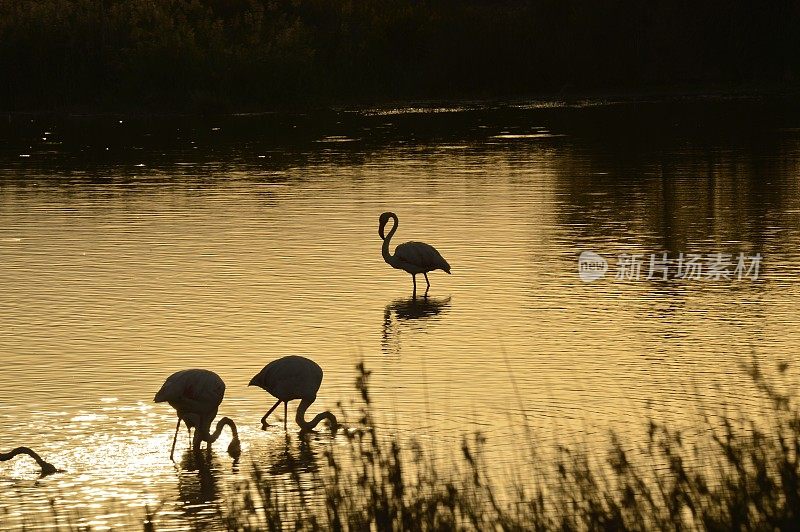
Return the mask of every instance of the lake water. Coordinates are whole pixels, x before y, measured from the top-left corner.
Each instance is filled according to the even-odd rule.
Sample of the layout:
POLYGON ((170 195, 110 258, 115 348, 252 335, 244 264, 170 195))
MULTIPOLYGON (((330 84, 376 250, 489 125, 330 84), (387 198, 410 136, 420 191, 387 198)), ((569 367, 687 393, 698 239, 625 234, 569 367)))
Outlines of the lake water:
MULTIPOLYGON (((0 518, 9 527, 50 517, 49 501, 96 526, 114 526, 157 506, 163 526, 184 527, 223 504, 228 482, 244 476, 255 463, 272 475, 288 477, 284 453, 300 452, 293 427, 287 445, 277 409, 272 429, 260 431, 260 418, 273 401, 263 390, 245 386, 268 361, 292 353, 316 359, 326 373, 313 413, 343 404, 355 419, 355 364, 362 359, 370 370, 375 414, 384 432, 417 439, 448 468, 464 435, 479 431, 487 437, 487 452, 500 476, 514 470, 524 444, 523 414, 542 448, 571 442, 605 450, 610 429, 634 443, 644 438, 647 417, 691 426, 701 409, 732 405, 757 418, 763 408, 743 367, 754 358, 769 368, 796 361, 800 332, 800 112, 787 102, 726 99, 661 100, 426 107, 195 119, 171 118, 14 118, 0 128, 0 450, 27 444, 66 472, 37 481, 36 465, 26 458, 0 464, 0 518), (236 468, 224 452, 227 435, 216 445, 211 476, 191 467, 185 434, 179 438, 176 466, 168 458, 175 417, 170 406, 150 402, 167 375, 190 366, 215 370, 228 385, 220 412, 240 424, 244 455, 236 468), (391 246, 414 239, 434 244, 452 266, 452 275, 432 272, 429 299, 411 299, 411 277, 383 262, 377 216, 388 209, 397 213, 401 223, 391 246), (604 278, 584 283, 578 272, 578 256, 593 250, 610 262, 604 278), (701 254, 703 271, 677 278, 679 254, 701 254), (675 260, 666 280, 649 262, 665 253, 675 260), (642 255, 639 279, 618 256, 642 255), (706 275, 717 252, 728 275, 706 275), (740 254, 749 271, 737 270, 740 254)), ((339 443, 322 429, 302 451, 310 472, 325 468, 320 449, 339 443)))

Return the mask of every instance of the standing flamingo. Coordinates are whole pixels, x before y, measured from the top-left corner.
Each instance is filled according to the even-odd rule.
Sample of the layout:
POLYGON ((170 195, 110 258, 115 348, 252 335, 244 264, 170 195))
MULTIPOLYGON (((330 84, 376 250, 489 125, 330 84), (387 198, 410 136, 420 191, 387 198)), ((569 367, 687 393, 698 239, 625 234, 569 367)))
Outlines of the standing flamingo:
POLYGON ((315 400, 323 378, 323 372, 320 366, 310 359, 300 356, 286 356, 269 363, 255 376, 251 380, 248 386, 257 386, 264 389, 270 394, 278 399, 262 418, 262 430, 266 430, 268 417, 278 406, 282 401, 284 405, 284 428, 287 429, 288 401, 297 399, 301 401, 296 413, 296 422, 304 432, 312 430, 324 419, 328 419, 332 430, 335 431, 338 424, 335 415, 328 411, 318 414, 309 422, 305 421, 305 413, 308 408, 315 400))
POLYGON ((206 441, 209 452, 212 444, 218 439, 225 425, 229 426, 234 437, 227 450, 229 455, 237 460, 240 455, 241 449, 236 426, 230 418, 226 417, 220 419, 213 434, 210 433, 210 426, 216 416, 224 395, 225 385, 222 379, 214 372, 202 369, 185 369, 169 376, 154 398, 154 403, 167 402, 177 411, 178 419, 169 459, 173 460, 176 441, 181 421, 185 423, 188 429, 194 428, 193 448, 198 451, 202 441, 206 441))
POLYGON ((425 295, 426 297, 430 286, 427 273, 434 270, 440 269, 450 274, 450 265, 433 246, 423 242, 410 241, 399 245, 395 248, 395 254, 391 255, 389 251, 390 240, 398 228, 399 220, 396 214, 392 212, 385 212, 380 215, 379 222, 379 236, 383 239, 382 254, 385 261, 394 268, 403 270, 412 275, 413 285, 413 296, 416 297, 416 274, 423 273, 427 284, 425 295), (393 226, 387 236, 384 232, 385 227, 390 218, 394 220, 393 226))

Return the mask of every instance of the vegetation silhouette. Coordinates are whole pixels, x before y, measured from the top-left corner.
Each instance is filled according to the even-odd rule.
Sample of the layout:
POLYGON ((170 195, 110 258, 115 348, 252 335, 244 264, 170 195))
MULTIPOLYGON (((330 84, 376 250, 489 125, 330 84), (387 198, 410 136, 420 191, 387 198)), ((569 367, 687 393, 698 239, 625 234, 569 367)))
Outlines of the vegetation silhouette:
POLYGON ((583 0, 504 0, 496 2, 437 0, 413 1, 271 0, 31 0, 24 2, 0 2, 0 67, 7 81, 0 85, 0 105, 4 110, 49 109, 136 109, 216 111, 420 98, 502 97, 543 92, 606 90, 640 91, 643 87, 716 86, 775 83, 796 86, 800 69, 800 4, 790 1, 759 3, 749 0, 704 0, 694 3, 623 0, 608 3, 583 0))
MULTIPOLYGON (((204 517, 202 527, 229 530, 343 530, 348 529, 401 530, 655 530, 678 529, 734 530, 794 530, 800 514, 800 464, 797 447, 800 440, 800 413, 796 396, 782 390, 793 390, 787 363, 777 364, 777 374, 768 376, 755 361, 747 369, 768 414, 748 419, 745 414, 704 412, 690 433, 650 420, 643 437, 628 442, 612 434, 607 456, 599 456, 565 442, 556 447, 552 459, 528 436, 519 445, 529 447, 529 457, 510 492, 503 492, 483 454, 487 439, 478 432, 463 438, 460 461, 446 474, 419 441, 404 441, 397 435, 379 433, 380 422, 374 418, 369 389, 370 372, 361 364, 357 365, 356 386, 363 401, 359 422, 344 432, 344 438, 319 441, 320 465, 312 468, 314 452, 300 444, 298 457, 289 449, 284 460, 276 459, 272 472, 255 465, 250 476, 235 488, 217 513, 204 517), (305 475, 311 474, 325 496, 312 499, 303 486, 305 475), (285 490, 287 473, 296 489, 285 490)), ((181 490, 182 501, 216 496, 216 489, 203 487, 201 475, 200 486, 181 490)), ((143 530, 161 529, 162 515, 147 508, 143 530)), ((54 507, 52 513, 40 513, 55 522, 71 522, 73 511, 54 507)), ((11 516, 0 514, 0 524, 11 516)))

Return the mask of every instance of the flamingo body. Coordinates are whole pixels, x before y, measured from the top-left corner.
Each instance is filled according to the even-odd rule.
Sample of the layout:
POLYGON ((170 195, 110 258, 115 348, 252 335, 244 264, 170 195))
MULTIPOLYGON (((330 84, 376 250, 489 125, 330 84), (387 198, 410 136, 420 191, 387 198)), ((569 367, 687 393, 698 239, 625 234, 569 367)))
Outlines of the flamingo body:
POLYGON ((177 372, 168 377, 153 399, 155 403, 168 402, 177 412, 188 428, 198 428, 198 423, 202 419, 207 431, 216 416, 220 405, 224 397, 225 387, 224 381, 214 372, 203 369, 185 369, 177 372))
POLYGON ((440 269, 450 274, 450 266, 447 262, 435 248, 427 243, 415 241, 411 241, 398 245, 395 250, 396 265, 392 266, 401 269, 411 274, 425 273, 440 269))
POLYGON ((257 386, 265 390, 276 398, 284 402, 306 398, 314 401, 322 382, 323 372, 320 366, 310 359, 300 356, 291 355, 273 361, 268 364, 255 376, 251 380, 248 386, 257 386))

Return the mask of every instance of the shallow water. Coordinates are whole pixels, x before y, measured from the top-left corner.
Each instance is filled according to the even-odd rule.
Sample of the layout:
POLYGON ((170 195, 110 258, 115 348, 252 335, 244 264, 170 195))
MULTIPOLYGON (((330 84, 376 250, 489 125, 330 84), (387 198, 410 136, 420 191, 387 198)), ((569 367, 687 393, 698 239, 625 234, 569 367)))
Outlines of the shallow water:
POLYGON ((798 274, 800 267, 800 113, 783 102, 694 100, 686 101, 520 105, 393 109, 198 119, 14 119, 0 131, 0 347, 0 450, 28 444, 67 472, 36 482, 35 464, 25 459, 0 464, 0 512, 10 524, 50 515, 49 497, 63 510, 77 509, 89 524, 113 527, 147 504, 177 528, 218 508, 231 481, 245 476, 254 463, 287 480, 286 452, 302 459, 311 491, 323 447, 339 444, 322 430, 306 447, 284 439, 279 408, 267 433, 259 430, 259 420, 273 400, 247 383, 269 360, 288 354, 309 355, 326 370, 313 413, 343 403, 354 419, 356 362, 363 359, 370 370, 375 412, 384 430, 419 439, 448 467, 464 434, 482 431, 494 469, 502 475, 514 471, 525 446, 523 414, 534 431, 537 446, 576 442, 604 450, 610 428, 635 441, 643 436, 647 417, 691 425, 701 409, 731 404, 756 417, 762 408, 742 367, 755 357, 769 367, 795 360, 800 332, 798 274), (220 414, 233 417, 241 426, 244 456, 235 469, 224 452, 227 436, 215 445, 214 469, 206 473, 193 467, 180 437, 177 466, 168 457, 175 417, 169 406, 150 402, 167 375, 186 366, 213 369, 228 383, 220 414), (382 262, 377 216, 388 209, 400 215, 400 225, 392 245, 418 239, 435 245, 452 266, 452 276, 435 271, 428 299, 411 299, 411 277, 382 262), (733 254, 729 278, 646 279, 651 253, 733 254), (593 250, 611 261, 606 278, 585 283, 578 274, 578 255, 593 250), (644 255, 640 279, 616 279, 620 253, 644 255), (734 274, 738 254, 762 257, 757 279, 734 274))

